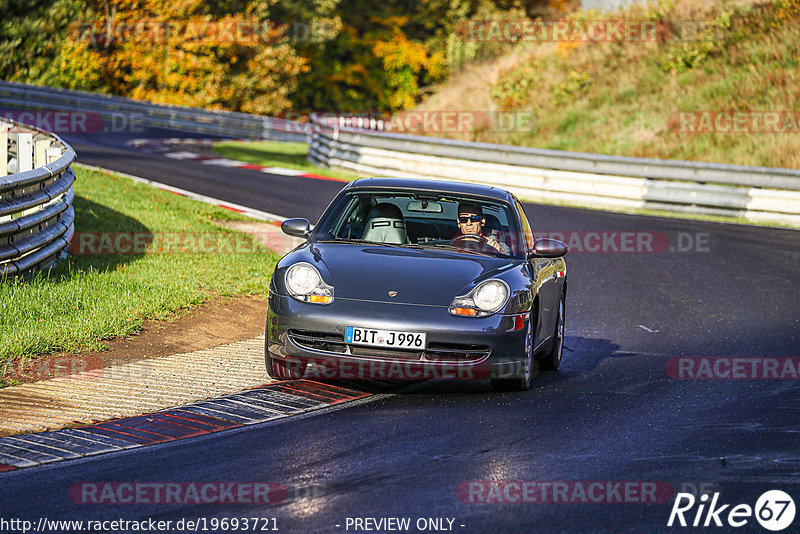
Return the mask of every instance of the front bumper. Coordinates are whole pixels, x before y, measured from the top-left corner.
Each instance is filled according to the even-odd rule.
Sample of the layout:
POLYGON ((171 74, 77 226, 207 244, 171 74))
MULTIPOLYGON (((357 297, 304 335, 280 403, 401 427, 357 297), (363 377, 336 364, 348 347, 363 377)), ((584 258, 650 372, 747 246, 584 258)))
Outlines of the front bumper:
POLYGON ((422 379, 433 378, 482 378, 519 376, 527 350, 529 319, 528 315, 495 315, 481 318, 452 316, 446 307, 354 300, 337 297, 330 305, 309 304, 270 291, 266 332, 266 349, 269 357, 290 362, 309 362, 337 369, 325 377, 422 379), (344 340, 345 327, 350 325, 367 328, 428 333, 424 352, 345 345, 344 340))

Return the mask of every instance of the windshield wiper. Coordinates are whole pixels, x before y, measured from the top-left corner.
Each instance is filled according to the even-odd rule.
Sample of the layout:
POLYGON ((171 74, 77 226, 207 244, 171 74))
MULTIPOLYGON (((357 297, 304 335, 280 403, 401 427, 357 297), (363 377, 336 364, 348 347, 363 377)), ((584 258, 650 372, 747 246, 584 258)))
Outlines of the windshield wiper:
POLYGON ((505 258, 509 256, 499 251, 491 250, 475 250, 462 248, 453 246, 454 245, 440 243, 436 244, 423 244, 417 245, 422 248, 441 248, 458 252, 461 252, 473 254, 488 255, 505 258))
POLYGON ((501 257, 510 257, 498 251, 484 250, 474 250, 455 247, 449 244, 438 243, 434 244, 420 243, 422 244, 408 243, 402 244, 378 242, 355 238, 331 238, 333 239, 319 240, 319 242, 332 242, 353 243, 370 245, 388 247, 395 247, 421 249, 437 248, 473 254, 486 255, 501 257))
POLYGON ((395 244, 387 243, 371 241, 362 239, 354 238, 331 238, 333 239, 321 240, 319 242, 337 242, 352 243, 365 244, 379 246, 402 246, 395 244))

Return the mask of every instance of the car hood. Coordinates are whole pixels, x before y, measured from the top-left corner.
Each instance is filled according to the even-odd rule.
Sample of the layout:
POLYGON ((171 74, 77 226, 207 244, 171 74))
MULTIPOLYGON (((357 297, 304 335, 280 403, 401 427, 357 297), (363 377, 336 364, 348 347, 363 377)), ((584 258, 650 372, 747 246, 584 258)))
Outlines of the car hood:
POLYGON ((522 260, 455 252, 358 244, 328 243, 312 243, 295 251, 308 256, 305 260, 313 264, 323 263, 334 286, 335 299, 350 299, 437 306, 449 306, 453 298, 474 281, 494 277, 515 267, 522 260), (389 292, 397 292, 394 297, 389 296, 389 292))

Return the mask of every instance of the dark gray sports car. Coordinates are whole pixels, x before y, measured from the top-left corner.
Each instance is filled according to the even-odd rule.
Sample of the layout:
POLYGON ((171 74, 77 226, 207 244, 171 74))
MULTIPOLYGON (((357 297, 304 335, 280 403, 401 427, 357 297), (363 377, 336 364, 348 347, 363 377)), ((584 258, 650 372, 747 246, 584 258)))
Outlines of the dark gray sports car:
POLYGON ((513 194, 495 187, 417 179, 371 178, 351 182, 335 197, 313 230, 306 219, 289 219, 282 223, 283 232, 307 240, 280 260, 271 279, 266 334, 266 365, 269 376, 283 380, 313 375, 319 378, 424 379, 435 378, 489 378, 497 390, 527 390, 537 368, 557 369, 562 359, 566 289, 565 243, 549 239, 535 240, 522 206, 513 194))

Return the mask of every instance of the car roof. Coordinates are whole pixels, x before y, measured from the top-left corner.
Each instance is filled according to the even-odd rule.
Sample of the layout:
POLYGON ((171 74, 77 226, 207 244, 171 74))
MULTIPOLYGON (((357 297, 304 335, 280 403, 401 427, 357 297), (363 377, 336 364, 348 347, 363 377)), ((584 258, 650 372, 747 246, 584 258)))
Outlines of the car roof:
POLYGON ((441 180, 408 178, 378 177, 357 179, 349 184, 345 189, 362 188, 405 188, 450 193, 457 193, 491 198, 506 201, 512 201, 513 195, 509 192, 498 187, 476 184, 441 180))

